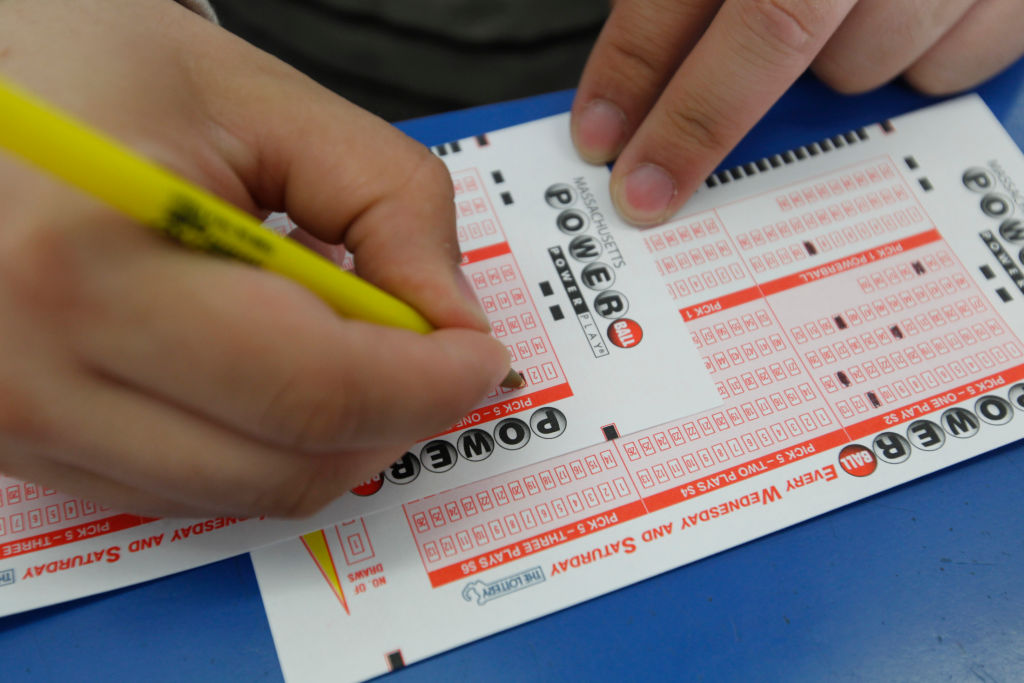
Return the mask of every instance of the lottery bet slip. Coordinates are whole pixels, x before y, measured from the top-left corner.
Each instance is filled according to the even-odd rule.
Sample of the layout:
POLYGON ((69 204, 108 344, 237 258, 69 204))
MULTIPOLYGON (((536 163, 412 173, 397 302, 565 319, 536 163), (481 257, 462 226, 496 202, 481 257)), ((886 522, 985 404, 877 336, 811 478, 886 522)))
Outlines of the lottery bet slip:
MULTIPOLYGON (((567 134, 562 131, 527 147, 540 153, 519 153, 485 135, 435 148, 451 169, 463 271, 490 319, 493 335, 503 342, 527 386, 516 391, 499 387, 455 425, 414 445, 394 463, 310 519, 298 521, 226 518, 195 520, 146 518, 114 510, 31 483, 0 476, 0 616, 150 579, 234 555, 343 520, 366 515, 583 448, 609 442, 685 414, 695 414, 723 401, 656 271, 646 265, 645 233, 618 220, 607 195, 607 169, 581 164, 549 164, 546 149, 563 158, 572 154, 567 134)), ((289 233, 295 226, 285 215, 274 215, 267 228, 289 233)), ((353 268, 353 256, 338 249, 327 250, 343 268, 353 268)))
MULTIPOLYGON (((1017 440, 1024 424, 1024 156, 980 99, 974 95, 825 139, 714 175, 673 221, 642 233, 642 264, 671 296, 662 316, 685 322, 723 403, 708 410, 357 517, 252 554, 283 672, 290 681, 355 680, 371 677, 762 536, 1017 440)), ((477 159, 494 158, 511 174, 540 140, 555 150, 569 122, 561 115, 493 133, 477 159)), ((580 202, 579 163, 567 148, 546 155, 546 168, 565 180, 565 199, 580 202)))

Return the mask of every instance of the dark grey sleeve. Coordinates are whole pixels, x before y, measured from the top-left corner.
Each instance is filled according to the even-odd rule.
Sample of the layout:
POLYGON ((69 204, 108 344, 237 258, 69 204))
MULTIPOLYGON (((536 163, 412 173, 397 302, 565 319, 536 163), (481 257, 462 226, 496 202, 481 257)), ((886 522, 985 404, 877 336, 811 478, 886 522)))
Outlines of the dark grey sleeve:
POLYGON ((390 120, 395 120, 575 86, 587 55, 608 12, 607 0, 212 0, 223 26, 288 62, 354 102, 390 120))

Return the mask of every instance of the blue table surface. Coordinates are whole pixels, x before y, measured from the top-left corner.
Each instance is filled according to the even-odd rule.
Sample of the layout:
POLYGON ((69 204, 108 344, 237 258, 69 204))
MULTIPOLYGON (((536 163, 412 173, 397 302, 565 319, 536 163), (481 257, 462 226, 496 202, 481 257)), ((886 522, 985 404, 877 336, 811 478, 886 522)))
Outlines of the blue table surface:
MULTIPOLYGON (((1024 442, 1020 442, 709 558, 408 667, 390 676, 396 683, 423 680, 617 679, 756 680, 959 680, 1004 681, 1024 679, 1024 521, 1020 493, 1024 488, 1024 442)), ((245 555, 160 580, 0 620, 0 680, 279 680, 282 676, 250 562, 245 555)), ((918 108, 930 101, 896 83, 864 96, 839 97, 808 77, 800 80, 724 163, 730 166, 918 108)), ((449 141, 568 109, 572 93, 563 92, 406 122, 401 128, 429 145, 449 141)), ((978 90, 1020 144, 1024 143, 1024 65, 1024 60, 978 90)))

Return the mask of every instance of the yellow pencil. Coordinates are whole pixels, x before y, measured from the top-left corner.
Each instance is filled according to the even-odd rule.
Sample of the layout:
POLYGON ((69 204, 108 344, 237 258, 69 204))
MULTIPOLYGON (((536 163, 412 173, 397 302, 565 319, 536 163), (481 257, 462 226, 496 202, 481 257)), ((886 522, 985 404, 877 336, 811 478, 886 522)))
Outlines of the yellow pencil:
MULTIPOLYGON (((263 227, 257 220, 245 212, 150 161, 0 78, 0 146, 47 172, 146 225, 151 226, 187 246, 224 255, 274 271, 307 287, 343 316, 427 334, 434 327, 411 306, 339 267, 312 251, 263 227)), ((513 369, 502 384, 516 389, 526 384, 513 369)))

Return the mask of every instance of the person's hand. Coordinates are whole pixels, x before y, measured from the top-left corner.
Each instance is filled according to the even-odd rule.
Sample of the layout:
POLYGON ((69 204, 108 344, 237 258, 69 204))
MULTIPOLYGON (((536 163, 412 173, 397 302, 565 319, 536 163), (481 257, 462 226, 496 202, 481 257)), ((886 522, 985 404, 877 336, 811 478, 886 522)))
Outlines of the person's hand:
POLYGON ((846 94, 872 89, 902 74, 910 84, 927 93, 940 94, 970 88, 1003 69, 1024 53, 1024 12, 1018 0, 628 0, 617 0, 584 70, 572 110, 572 135, 580 155, 595 164, 617 159, 611 178, 611 194, 621 216, 641 226, 662 222, 678 210, 728 152, 808 66, 829 85, 846 94))
POLYGON ((0 73, 256 215, 283 209, 319 239, 343 243, 356 255, 359 274, 417 307, 440 331, 425 335, 341 319, 314 295, 289 280, 239 263, 187 251, 0 152, 0 472, 136 512, 184 515, 234 514, 307 515, 400 457, 407 445, 451 425, 500 382, 509 365, 505 349, 486 334, 488 324, 458 272, 451 184, 443 165, 424 148, 275 60, 169 0, 6 0, 0 3, 0 73))

